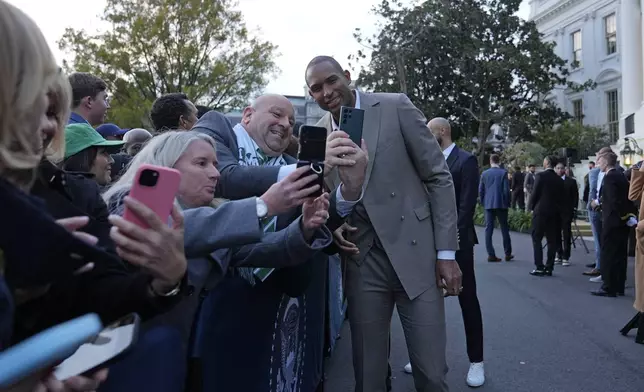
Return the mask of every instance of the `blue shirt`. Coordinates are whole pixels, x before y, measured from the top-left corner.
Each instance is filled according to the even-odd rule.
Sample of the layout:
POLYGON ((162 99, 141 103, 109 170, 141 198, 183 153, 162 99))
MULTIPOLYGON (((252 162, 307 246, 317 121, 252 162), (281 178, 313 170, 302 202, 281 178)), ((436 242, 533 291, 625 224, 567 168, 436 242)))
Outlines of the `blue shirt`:
POLYGON ((89 124, 89 122, 81 116, 79 114, 72 112, 70 117, 68 121, 68 125, 75 124, 89 124))

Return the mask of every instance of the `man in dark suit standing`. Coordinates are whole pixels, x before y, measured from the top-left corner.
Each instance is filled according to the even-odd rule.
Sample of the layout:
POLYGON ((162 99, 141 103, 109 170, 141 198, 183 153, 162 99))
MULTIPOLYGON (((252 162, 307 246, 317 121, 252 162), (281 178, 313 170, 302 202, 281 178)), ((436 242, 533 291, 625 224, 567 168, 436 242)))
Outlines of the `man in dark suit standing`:
MULTIPOLYGON (((479 177, 478 164, 475 156, 461 149, 453 143, 451 136, 451 128, 448 120, 441 118, 434 118, 428 124, 429 129, 436 137, 442 149, 452 176, 454 184, 458 215, 457 222, 459 237, 459 249, 456 253, 456 260, 460 267, 463 275, 462 281, 463 289, 459 296, 459 303, 461 307, 466 336, 466 343, 470 366, 466 381, 470 387, 478 387, 484 384, 485 380, 483 361, 483 331, 481 311, 477 295, 474 265, 474 247, 478 242, 474 224, 474 215, 477 199, 479 177)), ((520 187, 524 184, 521 180, 520 187)))
POLYGON ((557 163, 557 157, 549 156, 544 159, 543 165, 545 170, 535 175, 535 181, 528 208, 533 211, 532 226, 532 237, 535 268, 530 274, 536 276, 552 276, 555 260, 555 256, 560 246, 561 239, 561 216, 564 209, 564 200, 561 196, 564 192, 564 183, 559 175, 555 173, 554 169, 557 163), (547 261, 545 267, 543 261, 543 253, 542 240, 545 235, 547 242, 547 261))
POLYGON ((497 154, 490 155, 490 169, 483 172, 479 185, 479 194, 481 203, 485 210, 485 240, 488 257, 488 262, 498 262, 502 260, 496 256, 492 240, 495 222, 497 219, 502 233, 505 256, 505 261, 513 260, 511 240, 509 232, 508 219, 508 210, 510 206, 510 189, 508 175, 506 170, 500 167, 500 158, 497 154))
POLYGON ((563 162, 559 162, 555 167, 555 171, 562 179, 564 183, 564 206, 561 217, 562 238, 562 242, 559 249, 555 263, 565 266, 570 266, 570 260, 572 241, 572 221, 575 219, 576 211, 579 201, 579 194, 576 180, 566 174, 566 167, 563 162))
POLYGON ((629 228, 627 224, 628 218, 635 213, 635 208, 628 198, 629 184, 623 173, 617 169, 617 155, 612 152, 600 154, 597 161, 601 171, 605 173, 599 194, 602 217, 601 250, 600 256, 601 264, 601 273, 603 284, 601 288, 590 293, 597 296, 614 297, 624 294, 627 266, 627 253, 629 228))
POLYGON ((511 192, 511 207, 514 209, 518 207, 521 210, 525 210, 525 198, 524 187, 525 173, 523 173, 520 166, 516 166, 512 175, 510 186, 511 192))

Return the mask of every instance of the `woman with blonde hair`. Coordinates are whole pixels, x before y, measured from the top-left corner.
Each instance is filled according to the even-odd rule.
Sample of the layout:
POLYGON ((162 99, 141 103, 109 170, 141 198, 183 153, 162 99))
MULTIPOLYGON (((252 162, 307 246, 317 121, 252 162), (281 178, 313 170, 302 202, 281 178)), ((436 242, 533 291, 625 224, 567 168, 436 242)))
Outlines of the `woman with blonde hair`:
MULTIPOLYGON (((4 347, 11 338, 10 333, 12 310, 11 294, 27 288, 33 293, 33 287, 46 287, 55 277, 70 273, 79 266, 79 261, 70 260, 70 251, 86 257, 95 250, 86 243, 94 241, 91 237, 81 236, 86 242, 69 233, 87 222, 87 218, 77 218, 56 222, 48 215, 39 201, 27 194, 35 178, 35 173, 43 153, 43 140, 55 138, 56 128, 50 124, 47 117, 47 110, 49 106, 48 89, 55 81, 59 72, 53 56, 41 32, 33 21, 17 8, 0 0, 0 117, 0 214, 2 221, 0 236, 0 348, 4 347), (51 270, 54 265, 59 271, 51 270)), ((100 371, 91 378, 74 377, 62 382, 49 375, 42 383, 39 375, 35 375, 16 388, 39 391, 94 391, 107 376, 107 371, 100 371)))

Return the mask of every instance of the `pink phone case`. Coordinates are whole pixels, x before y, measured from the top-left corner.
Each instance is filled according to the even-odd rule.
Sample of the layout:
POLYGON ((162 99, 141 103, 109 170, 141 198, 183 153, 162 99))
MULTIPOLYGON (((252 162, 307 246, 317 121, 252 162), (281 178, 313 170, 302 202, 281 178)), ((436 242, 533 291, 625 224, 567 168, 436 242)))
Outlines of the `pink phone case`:
MULTIPOLYGON (((129 196, 145 205, 156 213, 162 221, 167 222, 179 187, 181 176, 180 172, 174 169, 146 164, 141 166, 138 170, 132 187, 129 196), (157 181, 154 186, 147 186, 139 184, 142 173, 147 170, 151 170, 158 173, 157 181)), ((140 220, 137 215, 126 207, 123 218, 144 228, 150 227, 146 223, 140 220)))

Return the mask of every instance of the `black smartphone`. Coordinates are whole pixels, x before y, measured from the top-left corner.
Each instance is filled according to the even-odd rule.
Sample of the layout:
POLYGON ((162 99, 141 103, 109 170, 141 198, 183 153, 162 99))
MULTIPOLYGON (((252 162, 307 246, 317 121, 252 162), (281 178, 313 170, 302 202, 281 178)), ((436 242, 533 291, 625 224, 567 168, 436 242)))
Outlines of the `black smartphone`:
POLYGON ((355 108, 342 106, 341 108, 339 122, 340 120, 339 129, 347 133, 352 141, 359 147, 361 147, 364 118, 364 110, 355 108))
POLYGON ((88 375, 100 369, 105 368, 116 362, 129 352, 136 343, 138 339, 140 319, 137 314, 133 313, 124 317, 113 323, 104 329, 92 340, 80 346, 76 352, 60 364, 54 371, 55 377, 59 380, 65 380, 71 377, 81 375, 88 375))
POLYGON ((324 163, 325 157, 327 132, 326 128, 308 125, 301 125, 299 133, 299 147, 297 167, 310 166, 310 171, 307 175, 314 173, 318 175, 317 183, 320 187, 319 191, 315 192, 312 196, 321 196, 324 186, 324 163))

